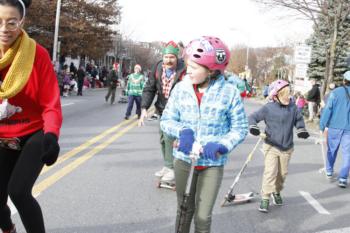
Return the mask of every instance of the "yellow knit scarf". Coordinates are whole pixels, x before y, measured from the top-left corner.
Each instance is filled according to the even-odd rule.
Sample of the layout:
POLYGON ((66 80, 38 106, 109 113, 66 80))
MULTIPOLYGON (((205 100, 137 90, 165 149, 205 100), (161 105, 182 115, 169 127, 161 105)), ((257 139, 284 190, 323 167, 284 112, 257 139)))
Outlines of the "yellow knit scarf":
POLYGON ((10 65, 11 65, 8 71, 0 88, 0 99, 8 99, 18 94, 24 87, 27 83, 31 74, 33 67, 35 55, 36 47, 36 42, 28 36, 26 32, 23 29, 21 34, 14 43, 0 60, 0 70, 2 70, 10 65))

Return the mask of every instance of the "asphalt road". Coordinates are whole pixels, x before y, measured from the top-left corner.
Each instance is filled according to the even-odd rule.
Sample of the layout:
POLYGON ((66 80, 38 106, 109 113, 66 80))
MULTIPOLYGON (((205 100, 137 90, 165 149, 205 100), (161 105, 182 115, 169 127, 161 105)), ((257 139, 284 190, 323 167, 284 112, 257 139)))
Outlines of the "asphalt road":
MULTIPOLYGON (((157 121, 147 121, 145 127, 137 128, 135 117, 127 121, 123 120, 127 104, 110 105, 104 101, 105 89, 86 91, 82 97, 72 96, 62 99, 64 119, 60 140, 61 152, 59 161, 52 167, 44 169, 33 190, 42 208, 48 233, 173 233, 176 208, 175 192, 165 189, 156 189, 156 179, 153 174, 163 166, 160 151, 157 121)), ((285 205, 281 207, 271 206, 268 215, 258 212, 259 197, 249 203, 221 208, 220 203, 231 183, 259 138, 248 136, 244 142, 234 150, 225 169, 224 178, 213 214, 212 233, 227 233, 231 232, 248 233, 295 233, 318 232, 327 233, 350 232, 350 200, 349 189, 339 189, 335 181, 330 182, 318 171, 322 166, 321 146, 314 143, 318 136, 316 131, 309 140, 295 139, 295 150, 289 168, 289 173, 283 194, 285 205)), ((251 192, 260 192, 263 169, 263 156, 260 145, 235 189, 237 193, 251 192)), ((248 114, 261 105, 257 101, 250 100, 245 102, 246 110, 248 114)), ((20 233, 25 233, 18 214, 12 206, 14 220, 20 233)), ((337 171, 341 161, 340 155, 336 165, 337 171)))

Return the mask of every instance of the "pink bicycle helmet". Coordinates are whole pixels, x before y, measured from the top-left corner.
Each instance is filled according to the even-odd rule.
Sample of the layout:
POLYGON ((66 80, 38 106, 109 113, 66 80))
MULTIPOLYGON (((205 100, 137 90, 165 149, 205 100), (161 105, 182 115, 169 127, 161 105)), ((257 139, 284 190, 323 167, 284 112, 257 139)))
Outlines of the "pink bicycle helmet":
POLYGON ((289 86, 289 83, 287 81, 283 80, 277 80, 273 82, 270 85, 269 96, 272 98, 276 96, 277 96, 278 92, 282 89, 287 86, 289 86))
POLYGON ((217 37, 203 36, 203 37, 191 41, 187 46, 185 50, 185 56, 189 59, 201 65, 205 66, 211 70, 220 70, 222 74, 229 62, 230 56, 230 52, 227 46, 217 37))

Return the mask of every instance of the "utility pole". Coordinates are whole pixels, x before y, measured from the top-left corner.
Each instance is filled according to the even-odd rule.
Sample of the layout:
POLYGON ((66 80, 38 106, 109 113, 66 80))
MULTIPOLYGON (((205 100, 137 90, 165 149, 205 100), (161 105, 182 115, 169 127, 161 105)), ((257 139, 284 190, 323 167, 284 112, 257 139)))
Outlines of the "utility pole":
POLYGON ((56 71, 58 71, 59 65, 57 64, 57 60, 58 42, 59 24, 60 19, 61 1, 62 0, 57 0, 57 6, 56 13, 55 26, 54 39, 53 52, 52 57, 52 61, 56 69, 56 71))

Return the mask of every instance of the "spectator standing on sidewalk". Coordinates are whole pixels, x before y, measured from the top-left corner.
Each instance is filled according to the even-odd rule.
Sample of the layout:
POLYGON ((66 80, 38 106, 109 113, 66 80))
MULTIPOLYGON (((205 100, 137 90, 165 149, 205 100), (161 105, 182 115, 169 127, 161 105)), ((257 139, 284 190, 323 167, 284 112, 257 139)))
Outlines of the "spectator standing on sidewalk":
POLYGON ((268 97, 269 85, 270 84, 266 84, 264 87, 263 92, 263 97, 266 99, 268 97))
MULTIPOLYGON (((140 126, 144 125, 144 121, 147 116, 147 110, 151 106, 157 93, 157 99, 155 103, 156 111, 161 115, 167 103, 169 97, 172 90, 182 78, 186 70, 184 62, 182 59, 178 58, 179 54, 179 49, 176 43, 170 40, 163 49, 163 59, 156 64, 153 68, 150 76, 147 81, 143 90, 141 104, 141 116, 138 125, 140 126)), ((160 140, 164 163, 164 167, 154 175, 167 182, 171 182, 174 180, 173 150, 173 144, 174 138, 167 135, 160 129, 160 140)))
POLYGON ((70 85, 71 79, 69 73, 68 74, 67 70, 62 70, 63 80, 63 97, 68 97, 69 95, 70 85))
POLYGON ((75 66, 73 62, 71 62, 69 70, 71 74, 72 73, 73 73, 72 76, 73 77, 75 77, 77 72, 77 68, 75 66))
POLYGON ((306 104, 306 100, 303 94, 299 93, 297 93, 296 105, 299 112, 303 115, 303 111, 304 107, 306 104))
POLYGON ((347 71, 344 75, 343 86, 337 88, 330 93, 327 103, 325 107, 321 116, 320 125, 320 129, 323 133, 327 127, 328 128, 327 137, 327 147, 326 174, 328 178, 332 178, 334 173, 334 166, 336 159, 339 147, 341 146, 343 159, 342 167, 339 174, 338 179, 338 183, 339 187, 346 188, 347 186, 348 178, 350 167, 350 71, 347 71))
POLYGON ((128 105, 125 117, 126 120, 128 120, 131 114, 133 107, 135 101, 136 104, 136 114, 138 115, 138 119, 140 119, 141 113, 141 96, 145 81, 144 77, 141 72, 142 68, 139 64, 136 64, 134 68, 134 73, 133 73, 128 76, 128 80, 127 84, 126 93, 128 96, 128 105))
POLYGON ((316 84, 316 80, 315 79, 311 79, 311 83, 312 87, 307 94, 308 108, 309 114, 309 118, 307 122, 312 122, 314 119, 318 110, 318 106, 320 103, 320 92, 318 84, 316 84))
POLYGON ((82 65, 81 64, 77 72, 77 77, 78 91, 77 95, 80 96, 84 95, 82 93, 83 89, 84 79, 86 75, 85 71, 84 70, 84 66, 82 65))

